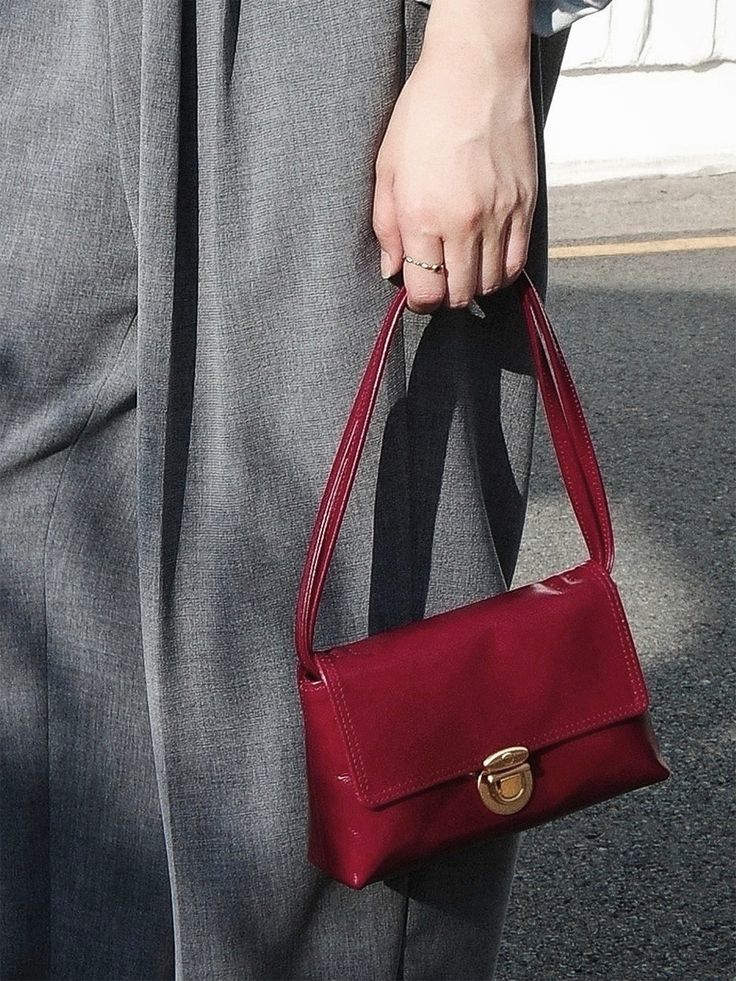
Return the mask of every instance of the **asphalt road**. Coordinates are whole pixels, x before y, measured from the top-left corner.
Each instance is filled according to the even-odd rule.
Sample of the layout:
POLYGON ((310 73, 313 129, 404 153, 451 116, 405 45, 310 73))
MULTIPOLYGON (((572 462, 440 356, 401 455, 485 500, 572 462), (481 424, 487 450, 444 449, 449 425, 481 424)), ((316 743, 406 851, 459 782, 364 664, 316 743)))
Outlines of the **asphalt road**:
MULTIPOLYGON (((525 834, 498 970, 498 981, 652 981, 656 979, 731 981, 736 975, 734 955, 734 807, 733 702, 736 659, 733 629, 734 579, 732 563, 734 376, 734 327, 736 323, 736 248, 615 257, 551 260, 547 307, 568 355, 588 415, 611 501, 617 545, 615 577, 621 589, 653 699, 652 718, 674 776, 664 784, 637 792, 525 834)), ((568 567, 585 553, 560 485, 540 412, 530 506, 516 584, 568 567)), ((721 227, 731 216, 717 214, 721 227)))

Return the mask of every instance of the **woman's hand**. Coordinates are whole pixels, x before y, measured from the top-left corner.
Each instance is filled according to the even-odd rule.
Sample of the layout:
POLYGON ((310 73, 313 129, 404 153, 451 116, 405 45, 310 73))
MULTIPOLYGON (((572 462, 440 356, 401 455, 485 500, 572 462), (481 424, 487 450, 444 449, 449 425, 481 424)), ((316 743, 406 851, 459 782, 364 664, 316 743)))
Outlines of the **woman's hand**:
POLYGON ((382 249, 382 273, 386 279, 402 270, 409 309, 426 314, 441 305, 464 308, 474 297, 510 284, 525 266, 537 190, 537 157, 529 72, 531 0, 432 0, 420 56, 397 100, 376 161, 373 226, 382 249), (404 254, 424 262, 446 264, 437 272, 403 261, 404 254))

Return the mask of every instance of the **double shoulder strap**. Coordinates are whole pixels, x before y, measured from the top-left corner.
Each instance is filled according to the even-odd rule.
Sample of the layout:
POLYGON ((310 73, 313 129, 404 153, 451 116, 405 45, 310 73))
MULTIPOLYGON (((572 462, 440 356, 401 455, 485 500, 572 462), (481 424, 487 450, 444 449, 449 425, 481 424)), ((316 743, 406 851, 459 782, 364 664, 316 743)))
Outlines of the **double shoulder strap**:
MULTIPOLYGON (((614 562, 614 543, 607 498, 596 456, 576 389, 553 329, 537 291, 524 269, 514 284, 519 292, 539 389, 562 478, 591 558, 610 572, 614 562)), ((375 341, 346 423, 323 492, 312 531, 298 592, 295 623, 295 646, 302 666, 310 676, 318 676, 313 649, 313 639, 318 610, 328 570, 361 457, 390 347, 406 303, 406 289, 402 286, 391 301, 375 341)))

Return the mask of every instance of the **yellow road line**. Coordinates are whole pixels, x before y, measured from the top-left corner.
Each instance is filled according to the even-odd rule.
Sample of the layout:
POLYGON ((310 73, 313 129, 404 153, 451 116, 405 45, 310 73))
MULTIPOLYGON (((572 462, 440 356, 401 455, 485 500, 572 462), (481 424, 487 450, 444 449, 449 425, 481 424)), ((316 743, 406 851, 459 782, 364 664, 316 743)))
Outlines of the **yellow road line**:
POLYGON ((581 244, 550 246, 549 257, 553 259, 600 256, 635 255, 668 252, 731 248, 736 248, 736 235, 708 236, 637 241, 581 244))

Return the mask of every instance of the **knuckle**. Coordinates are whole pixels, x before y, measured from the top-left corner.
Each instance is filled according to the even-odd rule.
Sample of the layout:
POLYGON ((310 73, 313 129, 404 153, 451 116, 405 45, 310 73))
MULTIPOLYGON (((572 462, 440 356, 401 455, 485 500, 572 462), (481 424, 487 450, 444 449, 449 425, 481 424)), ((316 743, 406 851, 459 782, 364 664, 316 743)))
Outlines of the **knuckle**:
POLYGON ((495 183, 492 190, 487 199, 491 211, 495 214, 504 213, 513 208, 517 202, 517 197, 514 189, 499 181, 495 183))
POLYGON ((399 221, 404 232, 409 230, 414 233, 429 233, 435 223, 432 206, 423 201, 406 201, 399 207, 399 221))
POLYGON ((532 184, 525 184, 519 183, 514 188, 513 197, 516 204, 526 204, 530 201, 533 201, 537 193, 536 187, 532 184))
POLYGON ((536 200, 537 196, 536 191, 524 189, 520 192, 517 203, 517 210, 521 211, 524 214, 528 214, 532 212, 536 204, 536 200))
POLYGON ((518 203, 517 199, 504 195, 497 198, 494 203, 494 213, 500 221, 505 221, 509 216, 517 211, 518 203))
POLYGON ((522 216, 530 213, 534 208, 536 201, 537 191, 535 187, 526 185, 518 185, 509 187, 497 187, 492 197, 492 209, 495 215, 506 217, 511 214, 522 216))
POLYGON ((455 214, 451 223, 451 227, 457 232, 464 234, 473 232, 480 228, 483 222, 485 210, 483 206, 477 203, 471 203, 459 209, 455 214))

